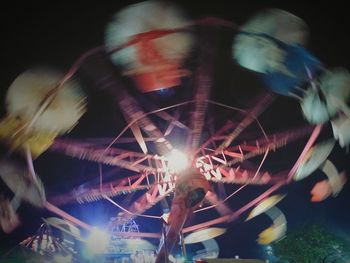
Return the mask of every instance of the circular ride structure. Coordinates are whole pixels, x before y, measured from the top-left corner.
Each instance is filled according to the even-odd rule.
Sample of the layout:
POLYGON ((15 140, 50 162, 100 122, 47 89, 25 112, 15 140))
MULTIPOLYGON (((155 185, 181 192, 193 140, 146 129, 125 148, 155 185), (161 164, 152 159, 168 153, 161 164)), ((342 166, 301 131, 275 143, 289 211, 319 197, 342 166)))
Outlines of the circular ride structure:
MULTIPOLYGON (((346 181, 345 174, 330 175, 326 172, 336 167, 327 159, 336 143, 334 139, 325 157, 305 174, 306 166, 312 165, 313 147, 321 132, 323 123, 309 124, 305 122, 282 130, 265 126, 273 123, 264 114, 279 97, 267 89, 262 89, 245 103, 246 107, 229 104, 230 99, 224 96, 236 93, 221 87, 217 93, 217 67, 220 50, 219 36, 227 33, 239 35, 233 45, 243 44, 253 49, 257 46, 264 52, 255 51, 257 60, 272 59, 267 63, 259 63, 263 75, 262 82, 273 85, 272 91, 304 101, 302 89, 315 89, 314 80, 324 69, 320 62, 298 45, 304 41, 305 29, 303 21, 286 12, 273 9, 257 17, 269 21, 254 29, 254 19, 244 27, 239 27, 230 21, 212 17, 196 20, 189 20, 170 5, 155 1, 149 1, 127 7, 117 14, 106 30, 106 46, 98 47, 83 54, 60 80, 51 80, 44 70, 28 81, 22 75, 21 86, 32 85, 37 87, 41 77, 45 79, 45 88, 29 95, 37 98, 31 105, 15 100, 18 96, 16 89, 21 90, 15 82, 11 87, 11 106, 21 103, 36 111, 23 115, 23 107, 13 113, 9 112, 2 124, 0 138, 12 138, 7 145, 12 151, 18 151, 26 157, 29 172, 30 184, 39 180, 30 161, 46 151, 55 152, 83 161, 96 162, 99 170, 97 182, 84 182, 67 192, 54 195, 47 191, 43 207, 82 228, 91 230, 92 226, 58 208, 73 203, 107 202, 113 205, 118 216, 112 223, 111 235, 123 238, 154 238, 160 240, 156 262, 165 262, 173 248, 187 236, 192 232, 222 225, 227 226, 232 222, 243 217, 254 208, 260 210, 246 220, 265 212, 274 223, 259 235, 259 244, 267 244, 279 240, 286 232, 286 217, 275 205, 284 198, 273 194, 296 180, 301 180, 319 168, 330 178, 324 182, 327 192, 313 188, 320 202, 332 194, 337 195, 346 181), (66 84, 74 79, 88 84, 90 91, 86 90, 87 94, 98 93, 110 98, 119 110, 125 124, 114 138, 75 138, 71 136, 60 136, 58 132, 46 131, 40 127, 53 127, 49 122, 60 124, 47 115, 52 111, 54 118, 60 118, 60 106, 67 112, 67 106, 62 102, 65 89, 72 89, 66 84), (147 10, 159 15, 163 11, 167 20, 161 28, 150 19, 144 28, 142 15, 134 24, 129 20, 136 20, 133 13, 139 14, 147 10), (128 225, 138 217, 142 217, 144 224, 153 224, 156 219, 161 226, 158 232, 141 232, 135 223, 128 225), (285 36, 276 25, 303 32, 303 41, 299 40, 298 34, 285 36), (264 25, 269 27, 271 23, 278 29, 264 31, 264 25), (111 166, 119 167, 117 172, 105 169, 111 166)), ((87 102, 79 89, 76 101, 68 104, 76 112, 63 132, 73 128, 83 111, 89 108, 89 94, 87 102)), ((233 52, 241 52, 235 58, 244 68, 251 64, 244 48, 233 46, 233 52), (240 63, 239 58, 244 58, 244 64, 240 63)), ((4 172, 0 171, 3 180, 16 196, 21 193, 4 172)), ((345 101, 332 112, 332 117, 342 110, 341 117, 347 116, 345 101)), ((9 210, 13 214, 17 208, 5 200, 0 202, 3 210, 9 210)), ((1 222, 3 230, 11 222, 11 218, 2 217, 1 222)), ((348 138, 342 133, 346 145, 348 138)), ((239 87, 226 87, 233 90, 239 87)))

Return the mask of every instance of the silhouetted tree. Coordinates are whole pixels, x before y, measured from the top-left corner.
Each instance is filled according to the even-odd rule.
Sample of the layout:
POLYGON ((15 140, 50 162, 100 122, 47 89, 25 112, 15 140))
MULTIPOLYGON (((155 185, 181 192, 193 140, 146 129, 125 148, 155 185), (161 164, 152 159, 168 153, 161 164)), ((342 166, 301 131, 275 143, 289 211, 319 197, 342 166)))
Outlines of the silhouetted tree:
POLYGON ((272 245, 275 255, 278 259, 277 262, 300 263, 346 263, 350 262, 350 241, 346 240, 346 239, 336 235, 322 226, 315 224, 306 224, 301 227, 287 234, 285 238, 272 245))

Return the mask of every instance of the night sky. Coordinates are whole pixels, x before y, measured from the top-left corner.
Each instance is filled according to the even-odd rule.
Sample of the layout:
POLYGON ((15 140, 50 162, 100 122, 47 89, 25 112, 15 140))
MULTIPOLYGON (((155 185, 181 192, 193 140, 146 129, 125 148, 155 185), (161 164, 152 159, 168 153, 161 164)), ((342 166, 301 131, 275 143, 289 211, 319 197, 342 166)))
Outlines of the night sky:
MULTIPOLYGON (((4 99, 7 89, 16 76, 28 69, 38 66, 50 66, 66 71, 82 53, 92 48, 103 44, 105 27, 112 15, 122 7, 137 1, 106 1, 91 3, 61 1, 60 3, 22 3, 18 1, 1 8, 1 44, 2 42, 0 84, 1 116, 5 116, 4 99)), ((329 68, 336 67, 344 67, 350 70, 350 43, 348 13, 345 4, 340 4, 334 1, 304 5, 300 3, 263 1, 200 1, 182 1, 175 1, 183 7, 191 17, 216 16, 232 21, 240 25, 257 11, 269 7, 274 7, 284 9, 302 18, 309 26, 310 34, 307 48, 329 68)), ((314 183, 322 178, 322 174, 315 173, 309 178, 278 190, 278 193, 289 193, 278 206, 287 216, 289 230, 307 221, 322 222, 335 231, 350 234, 350 186, 348 182, 338 197, 328 199, 321 203, 311 203, 309 193, 314 183)), ((234 32, 221 28, 217 30, 220 41, 212 96, 215 100, 239 107, 248 107, 257 92, 267 88, 260 83, 256 74, 241 68, 231 60, 231 45, 234 32)), ((38 158, 34 164, 45 185, 49 200, 52 195, 69 191, 75 186, 94 179, 98 173, 97 165, 72 159, 59 154, 47 152, 38 158)), ((89 108, 79 124, 67 137, 75 138, 112 137, 125 125, 119 121, 120 114, 110 98, 93 90, 88 90, 89 100, 89 108)), ((262 248, 256 244, 257 235, 271 224, 267 217, 261 216, 245 224, 243 217, 223 227, 228 227, 228 233, 217 238, 221 249, 221 257, 232 257, 236 254, 246 258, 253 257, 263 257, 262 248)), ((296 127, 306 124, 302 117, 298 103, 292 99, 279 96, 268 110, 261 117, 265 128, 270 132, 296 127)), ((9 236, 0 232, 0 247, 11 247, 35 231, 41 223, 41 217, 51 215, 47 212, 35 209, 29 205, 23 204, 19 211, 23 224, 9 236)), ((89 224, 102 224, 115 214, 115 208, 108 204, 99 202, 80 206, 71 205, 63 208, 89 224)), ((296 153, 301 151, 301 145, 288 146, 282 153, 282 158, 272 159, 268 164, 270 168, 286 166, 291 167, 296 153), (290 157, 291 161, 284 161, 290 157)), ((338 146, 331 158, 350 174, 350 157, 338 146)), ((243 191, 239 196, 240 200, 232 201, 231 206, 239 205, 253 197, 256 189, 243 191)), ((138 222, 142 231, 157 231, 157 223, 153 226, 139 218, 138 222)), ((162 105, 173 102, 171 96, 165 96, 157 102, 162 105)), ((187 95, 185 89, 180 87, 176 98, 187 95)), ((144 96, 140 101, 150 100, 154 102, 154 96, 144 96)), ((327 137, 327 130, 327 126, 323 135, 327 137)), ((193 218, 192 221, 204 219, 193 218)))

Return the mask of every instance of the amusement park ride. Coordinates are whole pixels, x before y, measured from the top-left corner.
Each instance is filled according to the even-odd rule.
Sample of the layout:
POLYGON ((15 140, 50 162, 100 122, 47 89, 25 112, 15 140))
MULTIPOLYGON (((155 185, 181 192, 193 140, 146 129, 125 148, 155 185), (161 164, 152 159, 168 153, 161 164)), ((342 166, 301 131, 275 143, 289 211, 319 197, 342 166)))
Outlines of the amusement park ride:
MULTIPOLYGON (((3 231, 9 233, 21 223, 16 211, 22 201, 50 211, 61 218, 46 218, 38 235, 23 241, 22 245, 38 252, 38 242, 50 239, 50 248, 63 254, 73 262, 79 253, 68 245, 75 242, 89 243, 80 233, 81 229, 93 233, 93 227, 58 208, 68 203, 111 202, 119 213, 109 224, 109 247, 98 252, 105 255, 130 254, 130 246, 136 246, 135 251, 147 250, 157 252, 148 256, 149 262, 167 262, 174 247, 180 245, 186 257, 185 244, 205 242, 225 233, 227 229, 217 226, 231 222, 249 213, 247 220, 264 213, 270 217, 274 224, 259 235, 259 244, 268 244, 282 238, 286 232, 286 217, 275 205, 285 197, 276 193, 280 188, 307 177, 319 168, 327 177, 312 189, 313 201, 321 201, 331 195, 336 196, 346 182, 346 173, 328 159, 336 144, 346 148, 350 140, 350 111, 347 105, 350 94, 350 74, 344 69, 329 70, 304 47, 308 27, 301 19, 287 12, 277 9, 264 10, 240 27, 229 21, 214 17, 192 20, 186 18, 178 8, 171 3, 148 1, 128 6, 116 14, 106 31, 105 45, 91 50, 82 55, 65 75, 43 68, 26 71, 17 77, 8 90, 6 98, 6 115, 0 123, 0 138, 11 154, 3 155, 0 164, 0 177, 12 192, 14 197, 1 196, 0 221, 3 231), (262 82, 271 89, 257 95, 250 107, 244 109, 211 99, 217 51, 217 32, 223 29, 236 32, 232 48, 233 57, 241 66, 260 74, 262 82), (40 178, 35 171, 35 159, 46 151, 60 153, 70 157, 103 165, 119 167, 122 172, 106 182, 100 169, 99 184, 86 184, 55 196, 45 190, 40 178), (74 139, 64 135, 73 129, 89 106, 84 90, 78 83, 79 77, 100 92, 112 98, 122 113, 126 125, 114 139, 74 139), (280 96, 288 96, 300 102, 303 114, 309 123, 301 127, 270 133, 265 130, 258 117, 280 96), (304 144, 293 164, 277 172, 265 164, 269 158, 295 142, 304 144), (138 217, 157 219, 163 227, 158 233, 141 232, 134 220, 138 217), (256 192, 256 196, 239 207, 232 207, 229 201, 250 186, 263 189, 256 192), (174 89, 175 103, 157 107, 156 101, 140 102, 150 94, 154 96, 174 89), (324 140, 320 134, 326 122, 331 122, 334 137, 324 140), (51 227, 69 236, 66 243, 58 242, 50 231, 51 227), (212 218, 195 223, 189 219, 209 211, 212 218), (175 97, 180 85, 186 86, 188 96, 175 97), (158 249, 140 238, 159 239, 158 249), (127 206, 120 203, 124 196, 133 201, 127 206), (148 214, 148 210, 157 206, 161 210, 156 214, 148 214)), ((217 249, 210 257, 218 257, 217 249)))

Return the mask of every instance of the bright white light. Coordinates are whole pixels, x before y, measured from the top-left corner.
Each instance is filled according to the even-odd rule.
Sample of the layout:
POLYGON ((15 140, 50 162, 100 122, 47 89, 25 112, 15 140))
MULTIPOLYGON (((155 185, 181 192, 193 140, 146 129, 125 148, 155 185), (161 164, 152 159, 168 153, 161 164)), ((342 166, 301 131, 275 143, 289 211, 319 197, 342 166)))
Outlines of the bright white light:
POLYGON ((177 172, 183 171, 184 170, 188 167, 189 163, 189 161, 188 156, 184 153, 176 149, 173 149, 166 157, 168 161, 168 167, 173 170, 177 172))
POLYGON ((93 228, 89 236, 86 241, 86 247, 89 253, 94 254, 100 254, 106 252, 106 249, 109 241, 109 237, 107 233, 100 230, 96 228, 93 228))

